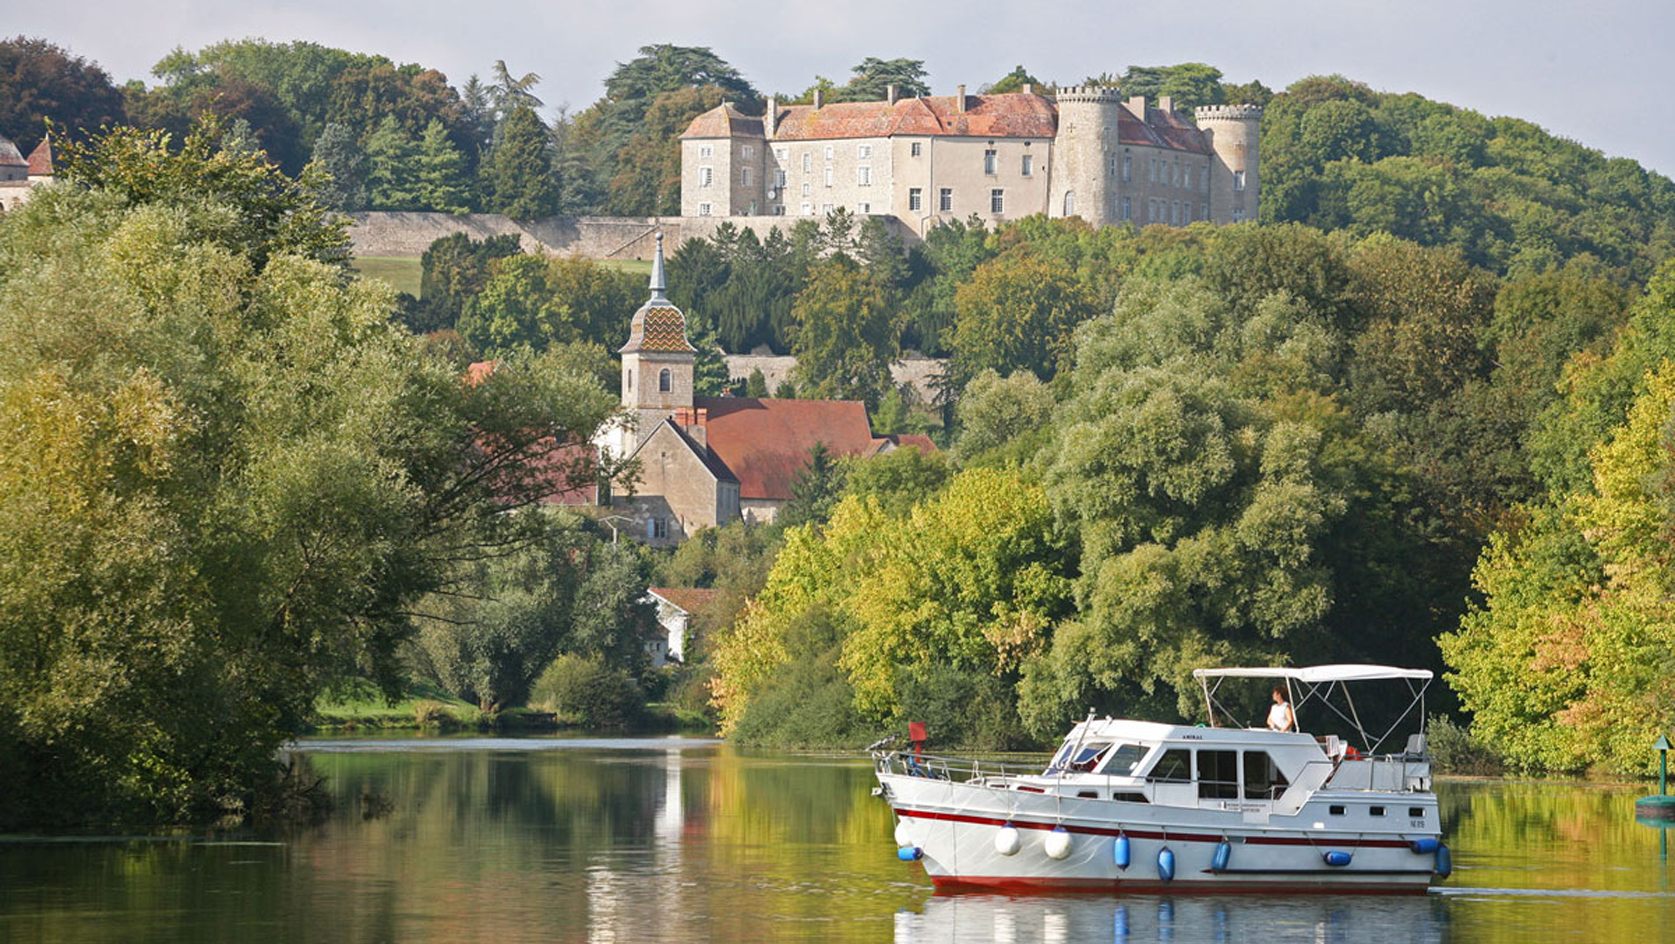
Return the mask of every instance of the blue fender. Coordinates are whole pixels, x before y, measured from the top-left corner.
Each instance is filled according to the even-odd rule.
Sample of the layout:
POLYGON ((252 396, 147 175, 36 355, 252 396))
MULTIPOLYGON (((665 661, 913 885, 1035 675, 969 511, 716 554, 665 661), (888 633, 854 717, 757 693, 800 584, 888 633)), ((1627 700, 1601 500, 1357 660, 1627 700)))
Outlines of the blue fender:
POLYGON ((1113 857, 1115 865, 1121 870, 1126 870, 1131 861, 1131 843, 1126 834, 1119 833, 1113 844, 1113 857))
POLYGON ((1427 855, 1434 854, 1440 846, 1440 841, 1432 837, 1427 837, 1410 841, 1410 847, 1414 854, 1423 855, 1427 855))
POLYGON ((1211 867, 1213 871, 1222 872, 1228 867, 1231 851, 1231 843, 1224 839, 1216 847, 1212 857, 1211 867))
POLYGON ((1451 852, 1446 845, 1439 844, 1436 849, 1434 870, 1439 879, 1445 880, 1450 877, 1452 870, 1451 852))
POLYGON ((1157 868, 1160 879, 1166 882, 1171 881, 1175 875, 1175 854, 1166 846, 1159 851, 1157 858, 1157 868))
POLYGON ((900 861, 907 862, 912 862, 921 859, 923 855, 922 849, 916 846, 903 846, 898 848, 897 856, 900 861))
POLYGON ((1347 851, 1339 850, 1333 850, 1323 853, 1323 859, 1326 865, 1333 867, 1344 867, 1349 865, 1352 860, 1352 853, 1347 851))

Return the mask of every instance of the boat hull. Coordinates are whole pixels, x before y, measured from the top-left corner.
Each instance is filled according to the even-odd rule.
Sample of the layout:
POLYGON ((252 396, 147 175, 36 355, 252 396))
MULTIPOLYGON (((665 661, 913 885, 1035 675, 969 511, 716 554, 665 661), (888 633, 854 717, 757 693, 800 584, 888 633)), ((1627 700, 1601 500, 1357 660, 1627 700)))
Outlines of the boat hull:
POLYGON ((896 815, 898 844, 918 847, 925 872, 939 888, 1124 892, 1320 892, 1366 894, 1423 894, 1435 879, 1433 855, 1414 852, 1412 840, 1438 837, 1434 831, 1400 834, 1306 828, 1315 825, 1248 821, 1243 811, 1173 808, 1145 804, 1018 793, 984 786, 883 775, 879 776, 896 815), (1009 825, 1018 831, 1017 851, 1007 856, 997 850, 996 836, 1009 825), (1049 838, 1057 827, 1069 833, 1069 851, 1059 859, 1049 854, 1049 838), (1120 836, 1128 841, 1129 862, 1121 868, 1114 851, 1120 836), (1173 875, 1165 878, 1158 857, 1166 847, 1173 856, 1173 875), (1327 852, 1349 852, 1347 865, 1327 865, 1327 852), (1224 868, 1215 868, 1217 848, 1225 841, 1229 847, 1224 868))

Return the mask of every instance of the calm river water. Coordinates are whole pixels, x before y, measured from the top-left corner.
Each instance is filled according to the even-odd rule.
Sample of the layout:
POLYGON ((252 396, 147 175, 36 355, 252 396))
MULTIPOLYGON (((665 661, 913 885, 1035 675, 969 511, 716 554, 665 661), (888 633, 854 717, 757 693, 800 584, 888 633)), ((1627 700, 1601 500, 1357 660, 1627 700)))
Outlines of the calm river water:
POLYGON ((272 836, 0 838, 0 942, 641 942, 645 941, 1128 942, 1487 942, 1616 941, 1646 944, 1675 939, 1675 886, 1656 831, 1633 822, 1634 788, 1565 784, 1446 782, 1439 789, 1456 873, 1438 892, 1413 898, 1136 896, 1021 897, 935 894, 917 865, 895 860, 889 809, 870 795, 870 769, 855 757, 773 756, 695 739, 456 739, 312 740, 303 746, 339 801, 328 823, 272 836), (389 811, 369 817, 365 795, 388 797, 389 811))

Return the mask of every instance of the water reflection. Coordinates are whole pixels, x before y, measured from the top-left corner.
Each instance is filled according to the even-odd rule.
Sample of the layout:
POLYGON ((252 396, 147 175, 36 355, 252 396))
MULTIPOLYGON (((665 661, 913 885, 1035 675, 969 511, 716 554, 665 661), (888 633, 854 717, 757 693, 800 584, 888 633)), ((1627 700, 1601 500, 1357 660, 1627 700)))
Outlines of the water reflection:
POLYGON ((1424 897, 1378 898, 1313 896, 1309 898, 1124 896, 1015 897, 991 895, 931 896, 920 913, 899 912, 895 926, 895 944, 1060 944, 1107 941, 1116 944, 1151 942, 1242 942, 1332 944, 1424 944, 1447 940, 1447 906, 1439 899, 1424 897))
POLYGON ((1447 783, 1441 789, 1445 831, 1455 851, 1455 878, 1439 893, 1411 898, 935 895, 919 866, 895 861, 889 807, 870 796, 871 770, 857 758, 767 755, 689 739, 459 739, 416 741, 325 741, 300 745, 337 798, 337 810, 324 826, 272 834, 0 841, 0 942, 452 942, 832 941, 1155 942, 1608 941, 1654 942, 1675 924, 1675 895, 1658 845, 1663 834, 1633 821, 1634 789, 1555 784, 1447 783), (363 794, 388 797, 389 812, 362 803, 363 794))

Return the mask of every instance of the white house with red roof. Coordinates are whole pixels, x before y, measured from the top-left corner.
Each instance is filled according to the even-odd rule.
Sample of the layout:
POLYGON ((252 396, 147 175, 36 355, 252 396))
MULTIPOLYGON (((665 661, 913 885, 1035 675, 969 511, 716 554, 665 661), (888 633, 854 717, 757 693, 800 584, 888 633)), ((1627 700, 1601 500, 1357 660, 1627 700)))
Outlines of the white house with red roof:
POLYGON ((0 212, 11 212, 28 200, 34 188, 51 182, 54 176, 52 147, 49 139, 43 139, 25 158, 11 140, 0 134, 0 212))
POLYGON ((667 299, 661 233, 650 279, 650 299, 632 316, 629 342, 621 349, 623 422, 610 425, 594 442, 609 457, 633 460, 632 480, 614 482, 599 503, 609 503, 612 513, 632 522, 624 531, 652 544, 673 545, 698 530, 742 518, 749 522, 771 522, 789 498, 798 472, 807 465, 813 446, 821 442, 834 456, 873 456, 905 446, 931 452, 936 447, 924 436, 877 436, 871 429, 864 404, 858 401, 696 396, 694 389, 696 351, 687 340, 684 313, 667 299))
POLYGON ((729 102, 696 117, 682 136, 682 216, 823 216, 839 208, 860 215, 892 216, 920 237, 939 222, 976 216, 992 224, 1035 214, 1082 218, 1098 226, 1117 223, 1183 225, 1198 221, 1228 223, 1257 218, 1259 184, 1258 129, 1262 108, 1252 105, 1204 105, 1188 116, 1169 98, 1121 97, 1114 89, 1099 87, 1039 89, 1026 85, 1021 92, 971 95, 901 97, 891 85, 885 101, 828 103, 817 89, 812 105, 781 105, 771 96, 761 117, 746 114, 729 102))

